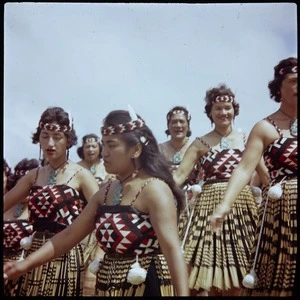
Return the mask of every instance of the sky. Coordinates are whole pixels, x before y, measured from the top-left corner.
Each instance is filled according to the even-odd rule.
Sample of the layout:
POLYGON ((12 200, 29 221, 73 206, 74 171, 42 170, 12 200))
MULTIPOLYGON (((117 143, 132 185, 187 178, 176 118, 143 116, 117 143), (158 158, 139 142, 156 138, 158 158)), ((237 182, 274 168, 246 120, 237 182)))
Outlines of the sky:
POLYGON ((41 113, 51 106, 60 106, 71 113, 79 143, 70 149, 70 159, 76 163, 80 160, 76 152, 85 134, 94 133, 101 137, 100 130, 104 118, 113 109, 127 109, 128 103, 142 116, 160 144, 169 139, 164 132, 167 128, 166 115, 173 106, 183 105, 191 112, 191 140, 212 130, 210 121, 204 112, 204 98, 207 90, 224 82, 235 94, 235 99, 240 105, 240 114, 235 118, 234 127, 248 133, 256 122, 279 108, 279 104, 269 97, 268 82, 273 79, 274 66, 281 60, 291 56, 297 57, 297 7, 295 3, 209 3, 203 4, 173 3, 69 3, 9 2, 4 5, 4 111, 3 155, 12 168, 23 158, 39 158, 39 146, 31 141, 32 134, 36 129, 41 113))

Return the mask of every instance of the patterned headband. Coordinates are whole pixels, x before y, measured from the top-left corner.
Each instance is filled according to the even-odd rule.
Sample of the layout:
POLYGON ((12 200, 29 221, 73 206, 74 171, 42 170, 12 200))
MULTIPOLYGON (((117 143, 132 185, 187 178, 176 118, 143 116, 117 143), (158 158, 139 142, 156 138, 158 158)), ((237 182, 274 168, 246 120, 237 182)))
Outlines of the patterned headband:
POLYGON ((186 116, 187 120, 190 121, 191 117, 189 113, 183 110, 179 109, 178 110, 174 110, 169 112, 167 115, 167 119, 168 121, 170 120, 172 115, 178 114, 182 114, 186 116))
POLYGON ((30 170, 26 170, 22 169, 20 170, 16 170, 14 174, 16 176, 22 176, 26 175, 29 171, 30 170))
POLYGON ((142 119, 138 118, 137 120, 132 120, 128 122, 122 124, 118 124, 110 126, 105 126, 101 127, 101 132, 103 136, 107 136, 117 134, 128 132, 130 132, 136 129, 143 127, 145 124, 145 123, 142 119))
POLYGON ((93 142, 99 143, 100 142, 98 138, 92 137, 88 138, 86 138, 83 142, 83 144, 90 143, 95 143, 93 142))
POLYGON ((233 96, 225 95, 220 96, 220 95, 216 97, 212 102, 212 104, 221 102, 225 102, 232 103, 234 102, 234 98, 233 96))
POLYGON ((297 66, 288 66, 283 68, 282 68, 276 71, 275 72, 275 77, 280 77, 290 73, 297 73, 297 66))
POLYGON ((67 125, 64 125, 52 124, 40 122, 39 124, 39 128, 46 130, 60 132, 70 132, 72 129, 72 127, 67 125))

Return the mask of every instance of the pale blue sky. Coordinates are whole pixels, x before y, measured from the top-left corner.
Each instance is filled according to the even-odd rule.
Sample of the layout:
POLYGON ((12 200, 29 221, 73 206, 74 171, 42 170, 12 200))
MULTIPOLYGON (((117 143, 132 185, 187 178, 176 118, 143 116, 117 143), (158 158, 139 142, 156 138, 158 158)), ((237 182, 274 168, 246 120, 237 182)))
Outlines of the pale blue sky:
POLYGON ((31 143, 31 136, 35 129, 41 114, 48 106, 60 106, 72 113, 79 144, 71 148, 70 157, 74 162, 79 160, 75 150, 81 143, 82 136, 88 133, 100 134, 100 126, 107 113, 115 109, 127 109, 128 103, 144 118, 159 142, 166 141, 166 114, 175 104, 188 107, 192 116, 191 126, 193 139, 211 130, 210 121, 204 113, 204 97, 207 89, 224 82, 233 90, 240 105, 240 115, 236 117, 234 126, 248 132, 257 121, 278 108, 278 104, 271 100, 267 86, 273 75, 273 68, 281 59, 297 55, 297 8, 295 3, 219 4, 153 4, 73 3, 6 3, 4 7, 4 156, 12 167, 23 158, 38 158, 39 146, 31 143))

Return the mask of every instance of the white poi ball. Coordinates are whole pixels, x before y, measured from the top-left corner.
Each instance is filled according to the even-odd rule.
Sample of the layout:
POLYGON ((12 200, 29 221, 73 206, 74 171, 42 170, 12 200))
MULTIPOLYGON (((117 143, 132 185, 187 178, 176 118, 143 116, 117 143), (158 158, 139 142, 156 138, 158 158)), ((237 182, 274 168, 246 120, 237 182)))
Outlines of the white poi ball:
POLYGON ((277 183, 277 184, 271 187, 268 192, 268 196, 271 198, 276 200, 280 198, 281 197, 283 192, 281 187, 280 183, 277 183))

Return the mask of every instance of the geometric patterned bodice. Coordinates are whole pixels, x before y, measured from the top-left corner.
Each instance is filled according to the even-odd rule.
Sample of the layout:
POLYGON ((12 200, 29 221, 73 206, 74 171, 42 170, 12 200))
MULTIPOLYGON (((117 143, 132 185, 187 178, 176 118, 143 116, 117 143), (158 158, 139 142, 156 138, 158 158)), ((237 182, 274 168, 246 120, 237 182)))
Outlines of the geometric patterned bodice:
POLYGON ((271 180, 278 179, 275 181, 281 180, 283 176, 297 177, 297 137, 292 138, 290 137, 283 137, 282 131, 280 129, 275 123, 274 121, 267 117, 267 119, 275 128, 281 137, 268 145, 263 154, 265 164, 268 169, 271 179, 271 180))
POLYGON ((117 205, 112 206, 102 205, 97 212, 95 224, 96 230, 96 238, 101 248, 107 253, 134 254, 139 254, 159 253, 159 247, 157 238, 154 230, 150 222, 149 216, 140 212, 131 206, 117 205))
MULTIPOLYGON (((151 224, 149 215, 141 212, 133 207, 134 202, 142 189, 149 182, 158 178, 152 178, 144 184, 130 205, 102 205, 98 207, 95 218, 96 238, 101 248, 107 253, 131 254, 136 255, 161 253, 156 234, 151 224)), ((111 184, 111 183, 107 185, 106 196, 111 184)))
POLYGON ((81 213, 87 202, 83 195, 73 188, 65 184, 58 184, 60 185, 38 186, 36 185, 31 187, 28 204, 29 218, 29 222, 33 224, 34 231, 44 231, 46 230, 53 233, 56 233, 62 230, 72 223, 77 216, 81 213))
POLYGON ((202 156, 200 160, 202 166, 204 170, 204 181, 215 180, 229 179, 233 171, 237 166, 241 159, 243 151, 236 149, 226 149, 220 150, 211 148, 206 154, 202 156))
POLYGON ((297 176, 297 138, 290 138, 282 137, 269 144, 265 151, 263 155, 266 167, 268 168, 271 180, 276 179, 280 179, 285 176, 289 176, 293 177, 297 176))
POLYGON ((22 249, 20 245, 20 240, 23 238, 28 236, 32 234, 33 230, 33 226, 29 224, 27 220, 17 219, 19 220, 8 220, 10 221, 4 220, 3 223, 3 247, 7 250, 14 251, 18 251, 22 249))

